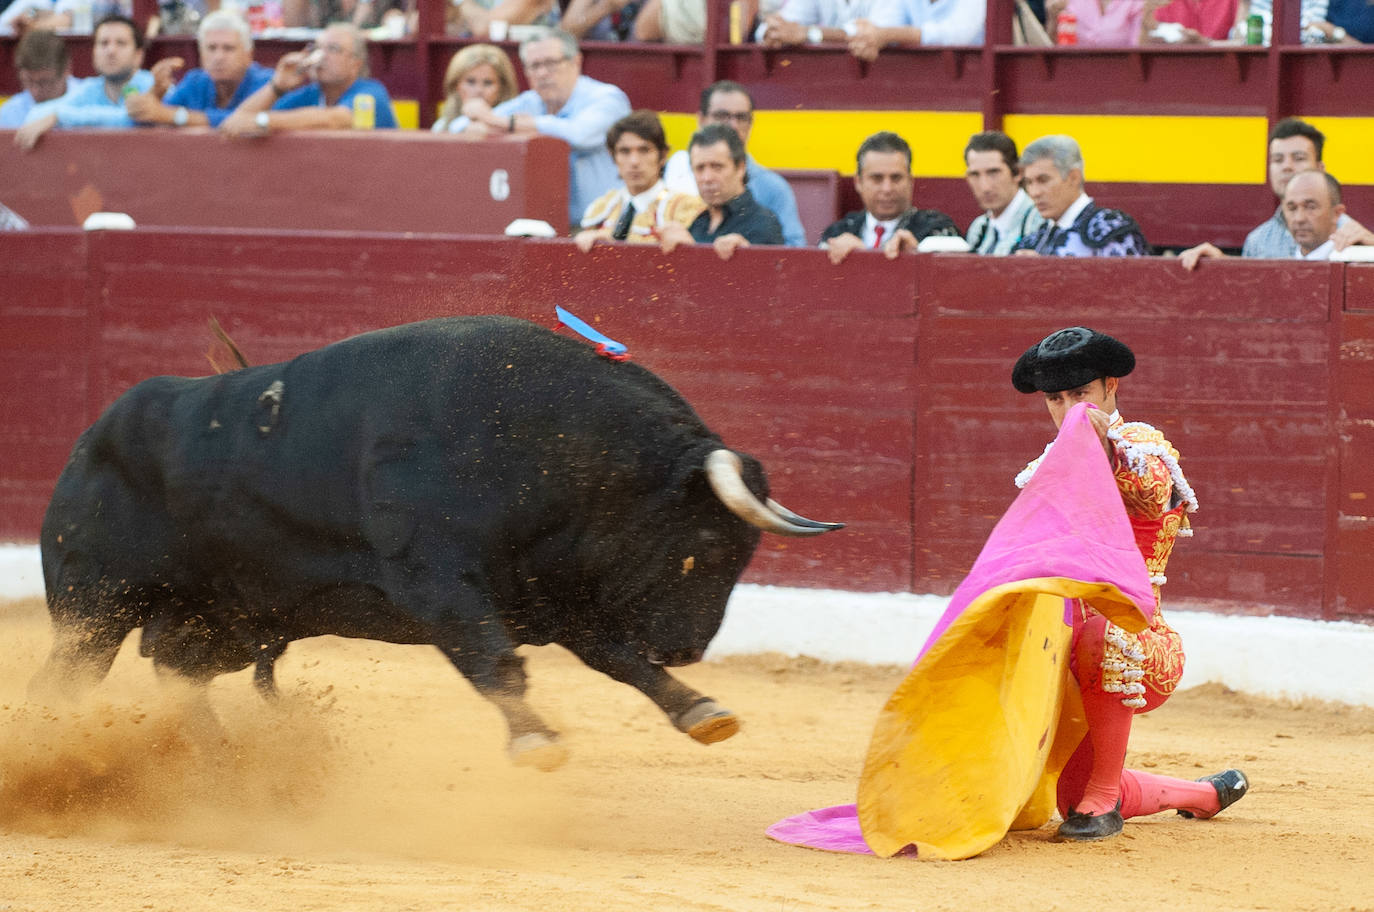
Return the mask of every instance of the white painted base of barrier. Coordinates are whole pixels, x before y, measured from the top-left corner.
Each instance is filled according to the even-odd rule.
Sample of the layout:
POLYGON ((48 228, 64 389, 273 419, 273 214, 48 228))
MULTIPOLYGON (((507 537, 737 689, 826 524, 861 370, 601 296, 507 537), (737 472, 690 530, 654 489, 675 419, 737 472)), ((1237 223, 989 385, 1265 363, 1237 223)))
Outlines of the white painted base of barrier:
MULTIPOLYGON (((1169 623, 1181 633, 1188 656, 1181 688, 1216 682, 1241 692, 1284 699, 1316 699, 1374 706, 1374 626, 1279 617, 1251 617, 1169 610, 1169 623)), ((911 663, 948 601, 946 597, 897 593, 857 593, 844 591, 741 585, 732 594, 724 624, 708 652, 708 658, 764 652, 811 656, 826 661, 855 661, 879 664, 911 663)), ((0 545, 0 598, 42 596, 43 588, 37 547, 0 545)))

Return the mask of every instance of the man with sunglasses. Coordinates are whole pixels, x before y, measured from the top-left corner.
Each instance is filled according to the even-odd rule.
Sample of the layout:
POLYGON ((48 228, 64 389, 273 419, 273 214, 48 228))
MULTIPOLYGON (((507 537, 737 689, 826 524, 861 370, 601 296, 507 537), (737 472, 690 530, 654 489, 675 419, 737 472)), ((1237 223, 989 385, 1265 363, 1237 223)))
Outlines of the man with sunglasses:
POLYGON ((581 74, 582 60, 577 39, 567 32, 549 28, 520 44, 519 54, 530 89, 494 107, 479 99, 469 99, 463 106, 462 115, 450 127, 450 133, 462 134, 470 122, 483 124, 490 132, 531 135, 538 133, 560 138, 571 146, 569 188, 569 225, 579 225, 585 212, 601 196, 619 184, 618 171, 605 142, 608 131, 620 118, 632 113, 628 98, 620 88, 581 74))
MULTIPOLYGON (((757 203, 775 214, 781 225, 785 244, 789 246, 805 246, 806 240, 793 191, 784 178, 764 167, 746 154, 746 171, 748 188, 757 203)), ((707 87, 701 95, 698 125, 723 124, 732 127, 747 147, 753 122, 754 106, 752 97, 743 85, 723 79, 707 87)), ((670 189, 699 195, 690 160, 686 151, 679 151, 669 158, 664 175, 665 182, 670 189)))

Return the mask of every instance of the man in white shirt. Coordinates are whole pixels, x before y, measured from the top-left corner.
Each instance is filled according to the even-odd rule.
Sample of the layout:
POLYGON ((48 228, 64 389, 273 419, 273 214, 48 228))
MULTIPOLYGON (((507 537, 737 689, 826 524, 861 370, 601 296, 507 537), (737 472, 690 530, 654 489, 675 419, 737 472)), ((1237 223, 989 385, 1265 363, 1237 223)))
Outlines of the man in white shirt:
POLYGON ((870 18, 855 21, 855 30, 849 41, 849 49, 858 59, 872 61, 885 46, 971 46, 984 44, 987 3, 983 0, 874 0, 870 18))
POLYGON ((1036 231, 1044 220, 1028 195, 1020 186, 1021 174, 1016 143, 1006 134, 999 131, 985 131, 972 136, 964 151, 967 184, 983 212, 971 223, 966 238, 972 252, 987 255, 1007 255, 1023 237, 1036 231))
POLYGON ((765 15, 755 33, 755 40, 766 47, 777 48, 791 46, 846 43, 858 32, 858 20, 867 20, 876 0, 785 0, 777 10, 765 15))

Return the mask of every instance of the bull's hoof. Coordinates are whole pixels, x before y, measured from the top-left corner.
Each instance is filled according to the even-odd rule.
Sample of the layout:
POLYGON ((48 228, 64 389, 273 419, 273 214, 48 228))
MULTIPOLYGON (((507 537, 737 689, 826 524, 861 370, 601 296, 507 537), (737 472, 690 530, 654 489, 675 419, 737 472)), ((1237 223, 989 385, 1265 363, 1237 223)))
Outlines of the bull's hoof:
POLYGON ((697 703, 677 717, 675 721, 676 727, 700 743, 709 744, 725 740, 738 732, 740 728, 739 718, 732 712, 708 698, 697 703))
POLYGON ((518 766, 533 767, 546 772, 558 769, 568 760, 569 752, 553 735, 541 732, 536 732, 518 736, 510 741, 508 752, 512 762, 518 766))

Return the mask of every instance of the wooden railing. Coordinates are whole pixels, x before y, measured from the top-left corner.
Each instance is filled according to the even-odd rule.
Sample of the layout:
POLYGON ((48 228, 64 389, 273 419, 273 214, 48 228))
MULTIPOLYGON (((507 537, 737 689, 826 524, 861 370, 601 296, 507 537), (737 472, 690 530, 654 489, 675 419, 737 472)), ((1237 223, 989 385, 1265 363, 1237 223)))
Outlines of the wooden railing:
POLYGON ((989 531, 1016 494, 1011 479, 1054 433, 1042 401, 1013 392, 1009 367, 1026 346, 1064 324, 1094 325, 1133 346, 1140 365, 1122 384, 1122 414, 1158 425, 1177 447, 1203 506, 1169 566, 1168 599, 1209 601, 1224 610, 1374 621, 1374 332, 1374 266, 1254 261, 1211 262, 1193 274, 1166 260, 1066 261, 857 253, 837 268, 821 251, 750 248, 723 265, 710 248, 684 248, 671 255, 618 244, 582 254, 570 241, 272 231, 157 230, 87 233, 67 229, 0 235, 0 435, 0 541, 33 541, 51 488, 79 432, 116 396, 147 375, 209 373, 207 318, 216 317, 255 364, 281 360, 359 331, 445 314, 503 313, 553 325, 555 304, 564 306, 630 347, 631 356, 679 388, 728 444, 762 458, 778 500, 813 516, 847 521, 846 530, 817 540, 765 539, 748 574, 753 581, 815 587, 948 593, 967 571, 989 531))
MULTIPOLYGON (((997 129, 1008 114, 1049 112, 1264 116, 1271 122, 1287 115, 1367 116, 1369 88, 1374 82, 1374 47, 1348 46, 1309 48, 1298 43, 1299 0, 1275 0, 1277 41, 1270 47, 1229 46, 1223 47, 1147 46, 1125 49, 1015 47, 1011 39, 1011 0, 988 0, 989 22, 983 47, 886 49, 873 64, 858 61, 839 45, 768 50, 754 44, 730 45, 724 25, 728 0, 711 0, 707 33, 714 38, 701 46, 585 43, 586 73, 626 87, 635 106, 665 111, 694 112, 700 90, 715 79, 732 78, 749 86, 761 108, 857 110, 959 110, 981 113, 984 129, 997 129)), ((396 96, 419 101, 422 126, 431 122, 441 96, 442 75, 451 53, 467 42, 444 34, 443 11, 447 0, 420 0, 418 33, 403 39, 373 42, 372 69, 396 96)), ((184 35, 155 38, 148 53, 149 62, 174 53, 195 65, 195 42, 184 35)), ((0 39, 0 95, 18 90, 12 62, 14 38, 0 39)), ((72 36, 73 58, 78 75, 90 73, 89 37, 72 36)), ((300 43, 268 39, 257 44, 258 59, 268 63, 300 43)), ((143 20, 156 11, 156 0, 135 0, 136 18, 143 20)))

